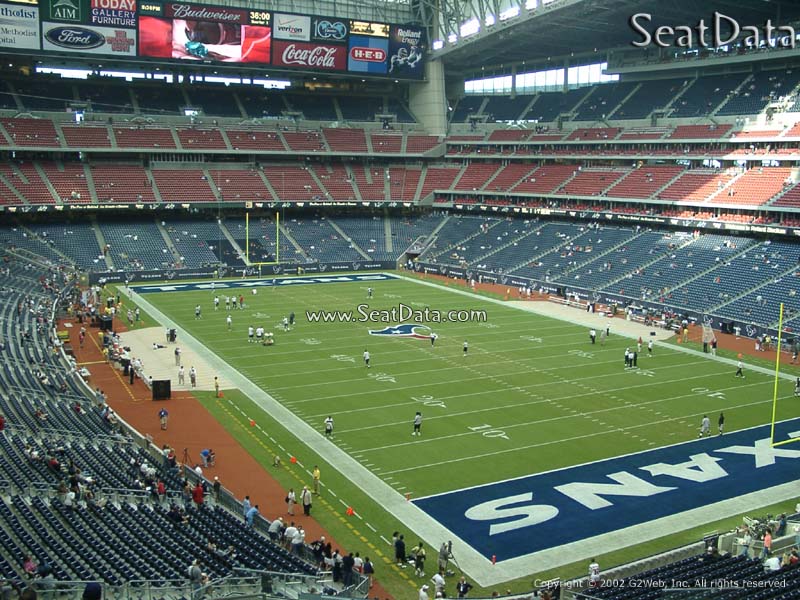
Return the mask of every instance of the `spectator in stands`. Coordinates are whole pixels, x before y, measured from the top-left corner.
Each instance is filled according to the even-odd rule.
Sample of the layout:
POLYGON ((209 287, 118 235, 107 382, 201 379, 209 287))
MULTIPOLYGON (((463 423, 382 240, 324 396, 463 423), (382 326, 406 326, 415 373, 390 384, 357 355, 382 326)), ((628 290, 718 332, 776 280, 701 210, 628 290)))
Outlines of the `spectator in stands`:
POLYGON ((291 552, 299 556, 302 552, 305 541, 305 532, 301 525, 297 529, 297 531, 291 540, 291 552))
POLYGON ((352 552, 347 555, 342 557, 342 573, 343 585, 346 587, 352 585, 353 581, 354 567, 355 563, 353 554, 352 552))
POLYGON ((195 600, 201 597, 202 593, 203 578, 202 563, 199 559, 195 559, 188 569, 187 574, 192 590, 192 595, 195 600))
POLYGON ((6 422, 5 418, 1 413, 0 415, 0 432, 4 431, 6 422))
POLYGON ((246 525, 251 528, 254 526, 254 521, 255 517, 259 515, 259 505, 256 504, 247 511, 246 518, 246 525))
POLYGON ((82 596, 82 600, 101 600, 102 596, 102 588, 100 584, 96 582, 88 582, 83 592, 82 596))
POLYGON ((202 508, 203 506, 205 494, 203 487, 199 480, 192 491, 192 497, 193 501, 198 509, 202 508))
MULTIPOLYGON (((268 529, 268 534, 270 538, 273 542, 279 543, 282 532, 283 526, 283 522, 282 517, 278 517, 272 521, 268 529)), ((321 539, 324 540, 324 538, 321 539)))
POLYGON ((771 553, 772 541, 772 531, 768 527, 764 535, 762 553, 761 551, 760 559, 763 560, 769 557, 771 553))
POLYGON ((769 573, 774 572, 781 570, 781 559, 777 556, 773 556, 766 559, 763 564, 765 573, 769 573))
POLYGON ((32 578, 36 575, 38 570, 38 566, 34 559, 29 554, 23 558, 23 569, 26 574, 27 575, 32 578))

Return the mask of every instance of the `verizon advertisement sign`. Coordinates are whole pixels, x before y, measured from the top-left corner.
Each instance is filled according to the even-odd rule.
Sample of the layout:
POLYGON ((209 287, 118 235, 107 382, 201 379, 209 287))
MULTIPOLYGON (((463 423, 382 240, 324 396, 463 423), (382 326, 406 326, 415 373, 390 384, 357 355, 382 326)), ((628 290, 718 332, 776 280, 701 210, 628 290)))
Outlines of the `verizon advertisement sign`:
POLYGON ((311 16, 278 13, 274 13, 273 34, 275 39, 302 41, 309 41, 311 32, 311 16))
POLYGON ((273 45, 273 65, 301 69, 345 71, 347 67, 347 48, 343 46, 335 46, 321 45, 299 42, 289 42, 274 40, 273 45))

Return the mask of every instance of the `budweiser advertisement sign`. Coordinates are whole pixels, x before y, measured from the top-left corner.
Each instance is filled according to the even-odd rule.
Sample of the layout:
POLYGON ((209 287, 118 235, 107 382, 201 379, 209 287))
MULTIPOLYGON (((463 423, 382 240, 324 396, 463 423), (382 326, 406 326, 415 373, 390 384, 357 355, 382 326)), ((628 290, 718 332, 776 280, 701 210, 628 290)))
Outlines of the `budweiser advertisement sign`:
POLYGON ((231 23, 244 25, 249 23, 249 16, 248 11, 224 7, 198 5, 174 3, 167 3, 164 7, 164 16, 182 20, 206 22, 210 21, 214 22, 231 23))
POLYGON ((344 71, 347 67, 347 48, 343 46, 320 45, 301 42, 273 40, 273 65, 300 69, 344 71))

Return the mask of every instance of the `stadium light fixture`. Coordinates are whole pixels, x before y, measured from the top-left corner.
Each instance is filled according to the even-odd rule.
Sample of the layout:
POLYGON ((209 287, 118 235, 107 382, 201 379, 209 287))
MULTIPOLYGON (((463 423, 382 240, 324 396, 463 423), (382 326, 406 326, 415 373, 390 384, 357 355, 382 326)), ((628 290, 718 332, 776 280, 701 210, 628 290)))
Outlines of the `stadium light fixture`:
POLYGON ((434 40, 432 46, 433 50, 438 50, 444 47, 444 41, 440 39, 436 40, 434 40))
POLYGON ((461 25, 460 30, 460 35, 462 38, 470 36, 475 34, 480 31, 480 23, 476 18, 472 18, 461 25))
POLYGON ((496 23, 496 19, 494 15, 492 14, 487 14, 485 18, 485 25, 488 27, 492 26, 496 23))
POLYGON ((454 44, 457 42, 458 38, 457 34, 453 33, 452 33, 448 35, 448 43, 454 44))
POLYGON ((519 5, 515 5, 501 12, 499 17, 501 22, 515 17, 519 15, 520 11, 519 5))

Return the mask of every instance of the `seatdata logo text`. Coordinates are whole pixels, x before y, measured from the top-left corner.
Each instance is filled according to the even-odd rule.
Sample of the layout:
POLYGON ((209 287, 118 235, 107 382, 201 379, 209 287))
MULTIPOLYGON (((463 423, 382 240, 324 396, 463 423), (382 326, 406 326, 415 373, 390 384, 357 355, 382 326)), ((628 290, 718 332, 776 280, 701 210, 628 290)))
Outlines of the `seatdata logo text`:
MULTIPOLYGON (((683 514, 719 502, 795 481, 800 463, 800 445, 772 448, 769 427, 764 426, 733 433, 564 469, 419 499, 414 503, 487 558, 494 556, 500 561, 516 558, 667 517, 683 514)), ((800 418, 779 424, 776 440, 800 436, 800 418)))

